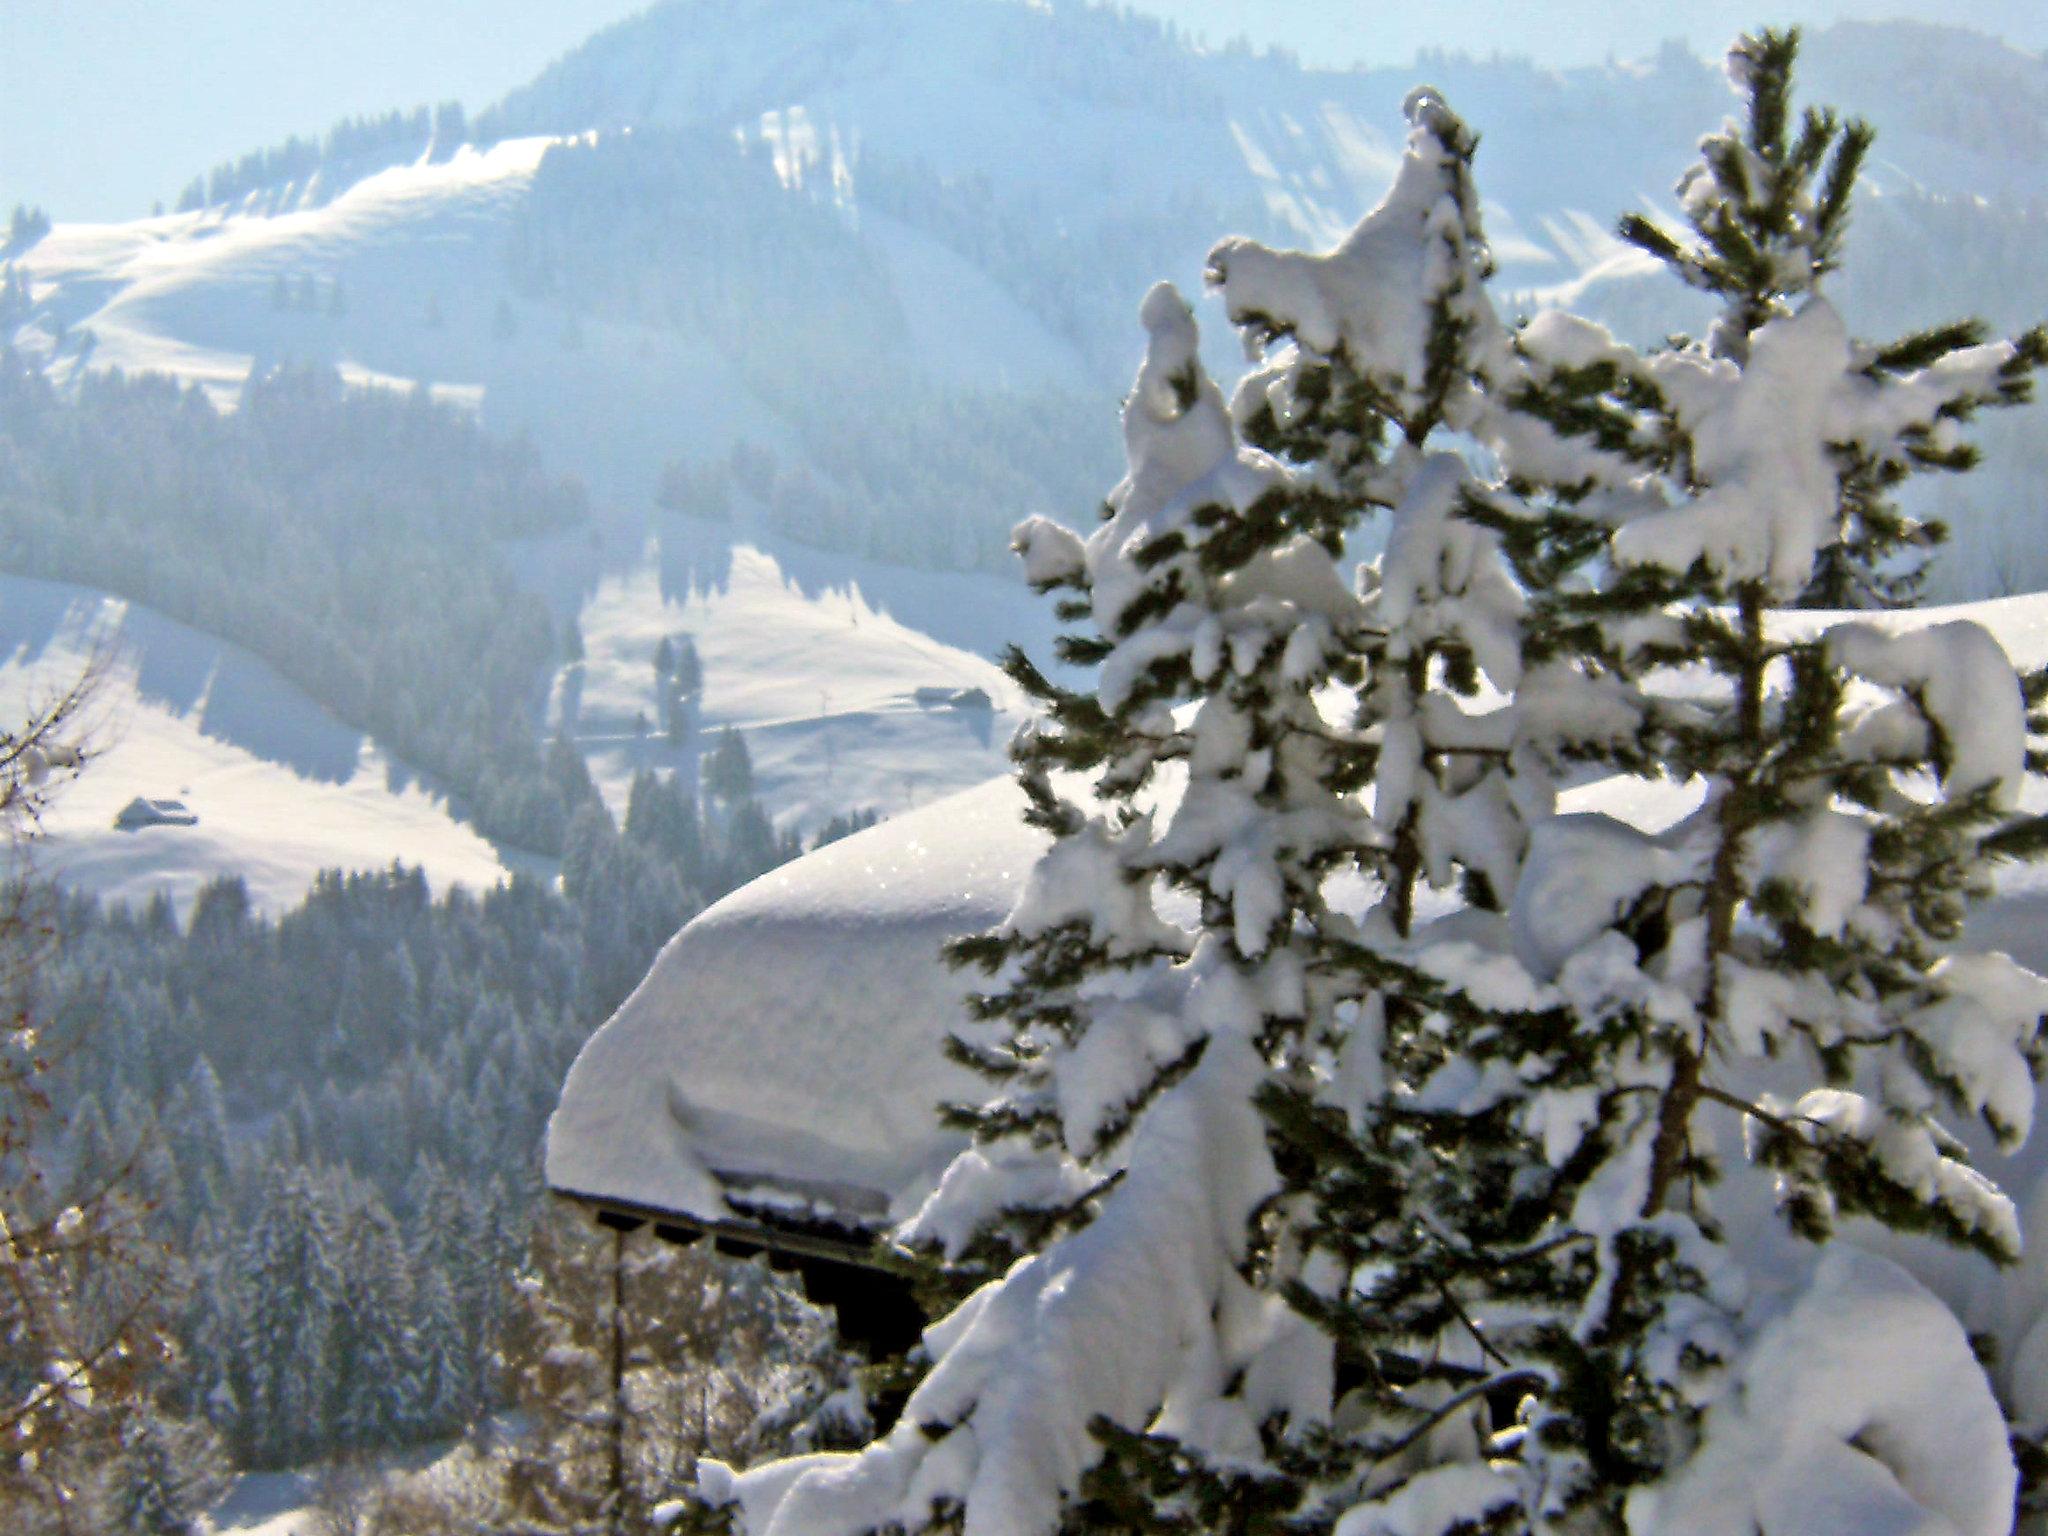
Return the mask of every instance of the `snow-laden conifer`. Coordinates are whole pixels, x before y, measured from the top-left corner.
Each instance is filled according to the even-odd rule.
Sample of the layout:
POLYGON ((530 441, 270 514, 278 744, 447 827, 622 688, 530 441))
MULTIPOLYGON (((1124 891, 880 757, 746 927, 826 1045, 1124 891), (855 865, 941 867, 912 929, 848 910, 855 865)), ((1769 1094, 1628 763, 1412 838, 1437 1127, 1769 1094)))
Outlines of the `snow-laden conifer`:
MULTIPOLYGON (((1876 136, 1870 124, 1823 109, 1792 110, 1792 74, 1799 43, 1797 31, 1767 32, 1740 39, 1728 55, 1728 75, 1743 96, 1747 111, 1701 141, 1701 156, 1676 187, 1691 238, 1640 215, 1624 219, 1620 233, 1723 306, 1705 342, 1708 353, 1746 366, 1752 339, 1767 325, 1792 316, 1840 264, 1855 183, 1876 136)), ((1958 419, 1953 413, 1882 450, 1859 439, 1831 439, 1816 446, 1831 459, 1836 483, 1835 527, 1816 553, 1800 605, 1831 609, 1905 606, 1918 597, 1930 553, 1948 537, 1940 520, 1918 521, 1897 504, 1894 493, 1911 475, 1928 470, 1964 471, 1977 463, 1977 451, 1941 424, 1958 419)), ((1957 321, 1863 350, 1856 367, 1877 379, 1919 371, 1982 345, 1986 331, 1977 321, 1957 321)), ((2048 343, 2038 332, 2017 344, 2033 365, 2048 354, 2048 343)), ((1993 388, 1979 404, 2015 404, 2019 396, 1993 388)))
POLYGON ((1887 348, 1856 343, 1824 296, 1867 132, 1814 113, 1789 130, 1791 41, 1766 33, 1732 55, 1750 120, 1710 139, 1685 189, 1696 246, 1639 223, 1629 233, 1728 303, 1711 336, 1641 354, 1562 312, 1503 330, 1487 306, 1470 137, 1431 91, 1410 97, 1410 149, 1389 199, 1327 256, 1226 242, 1212 275, 1263 355, 1230 410, 1198 364, 1192 318, 1170 288, 1146 299, 1147 357, 1124 413, 1130 472, 1088 538, 1036 520, 1017 536, 1030 578, 1092 626, 1065 654, 1099 669, 1093 691, 1064 690, 1017 661, 1045 716, 1017 749, 1033 820, 1053 841, 1008 923, 960 949, 991 974, 982 1017, 957 1043, 995 1091, 957 1114, 976 1139, 902 1235, 980 1285, 926 1336, 931 1365, 894 1432, 860 1453, 705 1472, 702 1490, 748 1533, 1328 1530, 1342 1536, 2006 1529, 2015 1481, 1999 1409, 1954 1317, 1902 1269, 1843 1240, 1849 1217, 2010 1257, 2018 1223, 1955 1133, 1969 1121, 2008 1146, 2026 1130, 2047 984, 1957 940, 1992 863, 2048 844, 2016 805, 2042 694, 1976 626, 1828 623, 1782 613, 1846 571, 1862 598, 1897 597, 1889 561, 1918 541, 1870 510, 1915 469, 1967 467, 1959 425, 2024 393, 2045 349, 1949 328, 1887 348), (1355 587, 1339 575, 1345 535, 1383 512, 1386 552, 1355 587), (1604 776, 1609 815, 1554 804, 1557 785, 1604 776), (1330 906, 1337 874, 1365 877, 1348 917, 1330 906), (1900 1341, 1882 1362, 1857 1346, 1865 1334, 1900 1341))
MULTIPOLYGON (((751 1530, 847 1530, 959 1520, 971 1531, 1230 1529, 1249 1519, 1327 1519, 1360 1462, 1426 1430, 1432 1408, 1398 1392, 1349 1396, 1351 1450, 1331 1428, 1337 1354, 1331 1291, 1347 1274, 1316 1201, 1313 1127, 1338 1099, 1363 1113, 1383 1099, 1381 982, 1401 967, 1359 965, 1407 942, 1419 892, 1463 884, 1494 906, 1512 885, 1521 839, 1517 793, 1549 804, 1542 764, 1515 790, 1500 690, 1515 685, 1521 600, 1488 530, 1455 515, 1477 482, 1452 447, 1475 430, 1505 339, 1481 288, 1489 266, 1470 177, 1471 137, 1432 91, 1411 97, 1409 150, 1389 198, 1328 256, 1228 242, 1213 254, 1211 276, 1265 358, 1230 409, 1200 368, 1187 307, 1164 285, 1145 301, 1148 354, 1124 411, 1129 472, 1087 540, 1040 520, 1018 530, 1027 574, 1095 632, 1068 642, 1065 659, 1098 666, 1094 692, 1066 692, 1016 661, 1047 717, 1017 748, 1033 821, 1055 839, 1008 923, 960 950, 992 971, 986 1027, 957 1046, 1000 1090, 960 1116, 977 1137, 906 1234, 989 1281, 930 1337, 935 1363, 894 1435, 857 1458, 823 1459, 720 1483, 751 1530), (1346 535, 1384 516, 1390 547, 1353 591, 1339 565, 1346 535), (1330 879, 1366 872, 1387 894, 1363 924, 1329 910, 1330 879), (1401 783, 1373 807, 1358 791, 1398 760, 1401 783)), ((1410 1145, 1377 1149, 1389 1183, 1410 1145)))
POLYGON ((993 971, 986 1030, 962 1047, 1000 1086, 970 1117, 978 1136, 905 1235, 970 1258, 998 1231, 1025 1257, 974 1293, 927 1337, 933 1363, 892 1435, 854 1457, 819 1457, 739 1478, 724 1488, 753 1530, 854 1532, 894 1524, 1022 1535, 1108 1517, 1090 1501, 1143 1497, 1128 1478, 1088 1473, 1108 1454, 1142 1481, 1147 1450, 1115 1433, 1149 1431, 1196 1464, 1231 1468, 1222 1497, 1259 1499, 1279 1446, 1328 1417, 1331 1348, 1266 1280, 1293 1262, 1284 1245, 1253 1252, 1253 1217, 1280 1192, 1256 1098, 1314 1040, 1331 1035, 1330 994, 1314 978, 1327 872, 1374 836, 1358 803, 1335 786, 1343 768, 1317 701, 1362 606, 1338 574, 1335 527, 1305 518, 1279 463, 1240 444, 1223 396, 1199 365, 1194 321, 1179 294, 1162 284, 1142 306, 1149 350, 1123 413, 1130 470, 1086 541, 1044 522, 1025 525, 1018 541, 1036 583, 1071 588, 1093 631, 1070 654, 1100 664, 1092 694, 1063 693, 1019 666, 1048 703, 1045 721, 1018 746, 1034 816, 1055 838, 1007 923, 965 951, 993 971))
POLYGON ((1343 1391, 1299 1517, 1312 1523, 1435 1462, 1477 1452, 1488 1402, 1534 1379, 1490 1348, 1456 1294, 1471 1250, 1531 1224, 1534 1189, 1514 1187, 1513 1145, 1445 1131, 1439 1098, 1466 1090, 1459 1032, 1503 1033, 1514 1025, 1497 1001, 1445 985, 1445 974, 1466 981, 1472 956, 1498 956, 1530 826, 1552 811, 1556 765, 1526 745, 1514 696, 1522 682, 1525 597, 1494 531, 1471 512, 1507 494, 1480 471, 1502 430, 1499 398, 1518 367, 1482 286, 1490 270, 1472 175, 1474 139, 1433 90, 1411 94, 1409 152, 1388 199, 1328 255, 1272 251, 1242 240, 1219 246, 1211 266, 1229 308, 1269 350, 1237 397, 1247 434, 1297 465, 1297 480, 1357 517, 1359 506, 1384 509, 1385 551, 1359 572, 1364 609, 1342 672, 1352 695, 1347 784, 1368 788, 1377 838, 1358 855, 1371 897, 1359 921, 1327 923, 1321 975, 1340 997, 1339 1030, 1308 1068, 1262 1096, 1305 1263, 1289 1298, 1333 1337, 1343 1391))
POLYGON ((1638 354, 1567 314, 1521 326, 1497 444, 1520 509, 1478 507, 1514 553, 1532 595, 1517 725, 1525 749, 1612 773, 1603 797, 1631 817, 1581 811, 1537 823, 1508 910, 1515 978, 1490 956, 1456 980, 1445 1066, 1414 1086, 1456 1161, 1481 1170, 1518 1164, 1502 1192, 1443 1184, 1430 1216, 1471 1258, 1444 1286, 1500 1366, 1533 1374, 1485 1450, 1386 1484, 1339 1524, 1346 1536, 1473 1529, 1792 1532, 1943 1529, 1993 1535, 2010 1527, 2014 1474, 1997 1405, 1953 1315, 1898 1268, 1846 1245, 1840 1224, 1853 1216, 2011 1259, 2020 1237, 2011 1204, 1972 1163, 1957 1133, 1971 1122, 2009 1148, 2029 1127, 2045 985, 2003 957, 1959 949, 1963 921, 1997 860, 2040 843, 2016 801, 2027 766, 2030 693, 1994 640, 1978 626, 1795 622, 1779 610, 1813 591, 1817 573, 1886 553, 1844 508, 1918 465, 1966 465, 1956 428, 1982 407, 2023 397, 2040 344, 1969 344, 1959 327, 1905 351, 1856 343, 1822 292, 1866 134, 1814 113, 1788 143, 1791 39, 1766 33, 1730 55, 1750 122, 1705 141, 1703 164, 1682 183, 1700 246, 1670 249, 1682 273, 1730 300, 1709 338, 1638 354), (1526 1225, 1500 1224, 1519 1200, 1526 1225))

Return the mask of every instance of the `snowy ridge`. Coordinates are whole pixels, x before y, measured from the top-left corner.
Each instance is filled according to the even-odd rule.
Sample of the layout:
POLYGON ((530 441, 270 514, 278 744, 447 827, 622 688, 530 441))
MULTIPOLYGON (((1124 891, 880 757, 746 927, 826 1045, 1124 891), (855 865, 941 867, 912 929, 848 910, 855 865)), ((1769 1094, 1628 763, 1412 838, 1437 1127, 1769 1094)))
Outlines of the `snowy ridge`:
MULTIPOLYGON (((504 139, 385 170, 279 212, 257 193, 238 206, 111 225, 64 225, 13 258, 33 300, 13 339, 67 366, 169 371, 230 396, 253 362, 329 359, 363 382, 425 381, 475 401, 493 427, 526 430, 602 490, 642 502, 665 459, 713 460, 741 439, 790 449, 790 431, 737 360, 688 328, 586 319, 568 346, 565 308, 514 293, 504 268, 508 236, 548 145, 634 126, 704 132, 706 145, 756 145, 787 192, 839 208, 849 244, 878 263, 912 329, 889 364, 950 381, 1112 396, 1126 365, 1126 334, 1080 334, 1003 264, 1015 240, 1101 289, 1079 296, 1080 316, 1122 307, 1163 270, 1192 292, 1209 243, 1231 232, 1316 247, 1335 241, 1377 198, 1399 156, 1399 104, 1423 72, 1483 135, 1488 221, 1502 292, 1635 315, 1648 272, 1643 258, 1613 237, 1614 217, 1629 207, 1671 208, 1670 177, 1728 103, 1717 69, 1678 50, 1639 63, 1553 72, 1510 61, 1433 58, 1427 68, 1311 72, 1281 59, 1200 53, 1146 20, 1091 7, 840 0, 804 9, 673 0, 598 36, 479 120, 504 139), (313 313, 295 297, 308 280, 320 309, 340 284, 345 313, 313 313), (981 242, 946 221, 995 218, 981 242), (889 210, 906 196, 922 208, 922 228, 889 210), (517 335, 494 331, 499 301, 511 303, 517 335), (948 202, 974 183, 989 189, 983 204, 948 202), (290 307, 270 303, 278 278, 295 286, 290 307)), ((1875 117, 1883 131, 1874 187, 2020 204, 2048 191, 2048 65, 1980 37, 1933 28, 1842 26, 1811 40, 1815 96, 1875 117), (1900 85, 1900 70, 1931 49, 1957 84, 1900 85), (1976 149, 1988 140, 2017 146, 1994 158, 1976 149)))

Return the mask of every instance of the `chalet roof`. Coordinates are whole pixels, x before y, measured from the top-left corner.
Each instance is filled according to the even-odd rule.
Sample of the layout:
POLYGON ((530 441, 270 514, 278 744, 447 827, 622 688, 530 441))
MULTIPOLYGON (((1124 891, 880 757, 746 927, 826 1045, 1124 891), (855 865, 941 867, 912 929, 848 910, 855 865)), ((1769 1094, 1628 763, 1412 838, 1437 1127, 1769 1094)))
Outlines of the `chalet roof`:
POLYGON ((115 823, 117 827, 134 828, 149 825, 195 825, 198 818, 183 801, 169 798, 154 799, 137 795, 116 814, 115 823))
POLYGON ((757 880, 706 910, 670 941, 639 988, 587 1044, 572 1068, 547 1134, 546 1175, 552 1189, 618 1210, 691 1218, 706 1231, 765 1219, 778 1228, 843 1232, 854 1243, 915 1208, 963 1142, 937 1120, 942 1101, 974 1098, 984 1085, 941 1054, 943 1036, 967 1019, 964 1002, 973 980, 946 967, 939 954, 945 939, 990 926, 1006 914, 1042 842, 1021 820, 1023 796, 1006 778, 944 799, 839 841, 757 880))

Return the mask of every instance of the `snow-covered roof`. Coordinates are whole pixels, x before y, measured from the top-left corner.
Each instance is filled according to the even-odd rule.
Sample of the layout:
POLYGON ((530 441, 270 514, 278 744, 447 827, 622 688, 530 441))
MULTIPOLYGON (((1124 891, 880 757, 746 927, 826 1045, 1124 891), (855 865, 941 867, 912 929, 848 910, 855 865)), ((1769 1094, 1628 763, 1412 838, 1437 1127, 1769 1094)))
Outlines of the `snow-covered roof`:
POLYGON ((963 1140, 938 1123, 941 1102, 978 1097, 979 1080, 941 1055, 942 1037, 966 1018, 964 999, 975 977, 948 969, 939 955, 945 939, 990 926, 1006 915, 1043 841, 1020 821, 1024 797, 1004 778, 929 804, 775 870, 707 909, 668 943, 640 987, 586 1045, 570 1072, 547 1135, 546 1176, 552 1189, 597 1200, 713 1221, 753 1208, 865 1226, 908 1211, 931 1187, 963 1140))

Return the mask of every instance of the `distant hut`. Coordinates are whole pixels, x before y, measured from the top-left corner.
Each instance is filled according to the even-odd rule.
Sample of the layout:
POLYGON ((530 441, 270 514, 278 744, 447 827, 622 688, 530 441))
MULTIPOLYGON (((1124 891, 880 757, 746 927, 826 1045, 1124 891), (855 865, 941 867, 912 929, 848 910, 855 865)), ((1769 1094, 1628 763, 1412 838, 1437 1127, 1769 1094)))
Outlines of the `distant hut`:
POLYGON ((154 799, 137 796, 121 809, 114 820, 114 825, 118 830, 133 831, 150 826, 188 826, 197 824, 198 816, 181 801, 174 799, 154 799))

